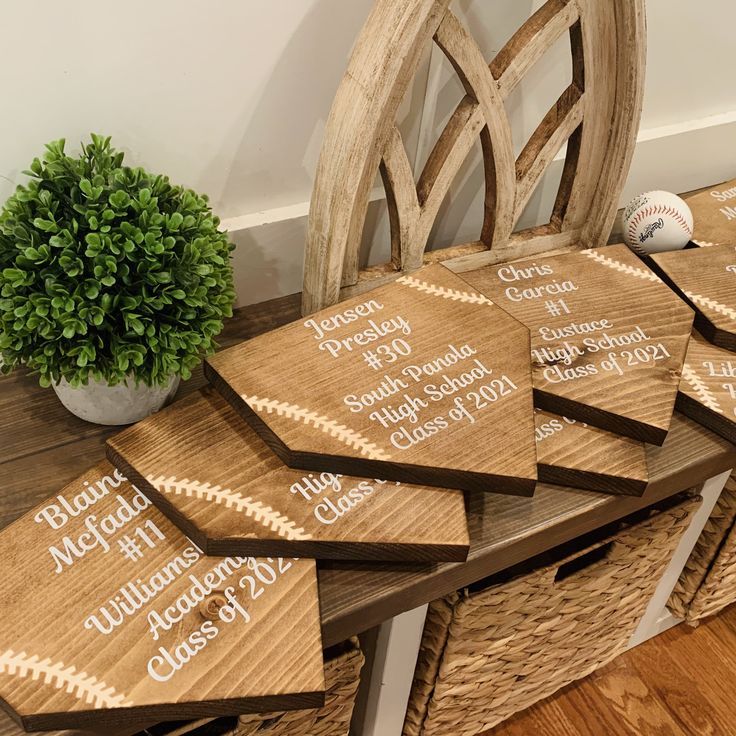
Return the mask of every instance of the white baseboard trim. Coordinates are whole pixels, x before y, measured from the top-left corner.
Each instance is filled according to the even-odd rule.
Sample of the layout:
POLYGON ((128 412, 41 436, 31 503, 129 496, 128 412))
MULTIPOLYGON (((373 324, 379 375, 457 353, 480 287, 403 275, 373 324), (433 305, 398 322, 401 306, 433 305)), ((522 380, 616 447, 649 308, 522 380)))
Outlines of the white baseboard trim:
MULTIPOLYGON (((720 114, 647 129, 640 131, 629 176, 621 198, 622 206, 641 191, 661 189, 678 192, 687 191, 732 178, 736 173, 736 161, 732 153, 736 132, 736 110, 720 114)), ((239 307, 301 291, 302 267, 309 202, 305 201, 281 207, 240 215, 222 220, 222 228, 230 232, 236 247, 235 255, 236 287, 239 307)), ((376 231, 372 239, 370 263, 388 259, 389 248, 382 188, 377 186, 371 193, 368 223, 376 231)), ((555 196, 551 186, 542 199, 555 196)), ((543 201, 538 208, 541 212, 549 211, 543 201)))
MULTIPOLYGON (((230 232, 254 228, 279 222, 308 216, 310 201, 304 201, 280 207, 241 215, 223 219, 221 223, 221 229, 230 232)), ((385 196, 383 189, 379 187, 372 190, 369 198, 370 202, 382 200, 385 196)))
POLYGON ((731 110, 723 113, 661 126, 644 129, 640 130, 637 139, 637 144, 643 142, 685 134, 714 127, 719 127, 725 125, 730 125, 736 123, 736 110, 731 110))

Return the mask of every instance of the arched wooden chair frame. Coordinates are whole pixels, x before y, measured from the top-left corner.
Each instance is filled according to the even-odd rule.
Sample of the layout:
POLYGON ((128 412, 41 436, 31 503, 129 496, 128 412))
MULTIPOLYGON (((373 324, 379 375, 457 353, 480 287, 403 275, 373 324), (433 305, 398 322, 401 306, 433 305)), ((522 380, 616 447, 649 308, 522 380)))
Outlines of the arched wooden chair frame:
POLYGON ((549 0, 525 22, 488 65, 472 35, 448 7, 451 0, 377 0, 358 39, 328 119, 311 202, 305 258, 303 313, 315 311, 427 262, 442 260, 458 271, 546 251, 600 246, 606 243, 632 155, 641 112, 645 47, 644 0, 549 0), (431 39, 444 51, 467 91, 436 143, 416 183, 395 117, 398 107, 416 71, 422 52, 431 39), (572 59, 572 82, 552 106, 516 160, 504 101, 527 71, 563 33, 569 33, 572 59), (479 135, 481 140, 485 178, 484 222, 477 241, 425 254, 428 237, 449 187, 479 135), (359 271, 359 250, 371 188, 379 168, 385 186, 391 232, 391 263, 359 271), (561 181, 551 220, 547 225, 515 233, 514 227, 545 169, 567 141, 568 145, 561 181))

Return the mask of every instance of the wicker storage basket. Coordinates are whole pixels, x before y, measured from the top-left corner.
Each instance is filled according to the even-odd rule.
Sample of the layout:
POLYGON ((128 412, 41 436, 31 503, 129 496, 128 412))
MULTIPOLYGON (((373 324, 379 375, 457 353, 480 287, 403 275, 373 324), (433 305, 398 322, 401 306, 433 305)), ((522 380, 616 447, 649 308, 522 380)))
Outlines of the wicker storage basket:
POLYGON ((433 602, 429 608, 403 731, 403 736, 463 736, 482 732, 574 680, 583 677, 623 652, 689 519, 702 500, 693 495, 665 511, 657 512, 562 560, 478 592, 462 591, 433 602))
POLYGON ((326 694, 324 707, 316 709, 243 715, 238 718, 205 719, 185 724, 162 724, 139 735, 168 736, 347 736, 348 732, 364 657, 356 639, 352 639, 325 652, 325 674, 326 694))
POLYGON ((716 613, 736 600, 736 475, 732 475, 727 482, 682 572, 668 603, 668 609, 694 627, 703 618, 716 613))
POLYGON ((238 727, 235 732, 236 736, 317 736, 347 736, 349 729, 360 673, 364 660, 363 655, 356 640, 351 640, 325 661, 326 698, 324 707, 318 709, 282 712, 265 715, 245 715, 240 717, 238 727))

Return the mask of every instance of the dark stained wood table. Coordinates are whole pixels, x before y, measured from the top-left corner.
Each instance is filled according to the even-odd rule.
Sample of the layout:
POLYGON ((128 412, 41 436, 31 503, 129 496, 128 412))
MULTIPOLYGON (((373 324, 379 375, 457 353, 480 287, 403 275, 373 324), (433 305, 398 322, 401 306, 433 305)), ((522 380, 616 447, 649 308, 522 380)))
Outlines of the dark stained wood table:
MULTIPOLYGON (((321 563, 319 577, 324 646, 329 646, 366 630, 391 617, 530 558, 695 485, 736 465, 736 447, 678 413, 663 447, 647 446, 650 483, 643 497, 615 496, 540 484, 533 499, 475 493, 467 496, 472 546, 467 562, 414 566, 381 564, 321 563)), ((96 426, 75 418, 64 409, 51 390, 40 389, 34 376, 19 371, 0 379, 0 528, 62 488, 65 484, 102 458, 105 440, 119 429, 96 426)), ((220 340, 224 347, 299 318, 299 294, 240 309, 220 340)), ((180 397, 205 384, 201 370, 180 389, 180 397)), ((22 733, 9 722, 0 724, 0 736, 22 733)))

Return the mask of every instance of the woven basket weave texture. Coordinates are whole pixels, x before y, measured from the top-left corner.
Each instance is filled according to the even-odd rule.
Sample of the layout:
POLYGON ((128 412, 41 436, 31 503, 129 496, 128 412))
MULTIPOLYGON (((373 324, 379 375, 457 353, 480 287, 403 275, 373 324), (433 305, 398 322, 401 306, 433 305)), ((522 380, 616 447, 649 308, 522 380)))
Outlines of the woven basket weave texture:
MULTIPOLYGON (((236 726, 222 726, 224 719, 202 719, 161 731, 164 736, 205 736, 212 734, 229 736, 347 736, 364 658, 357 639, 350 639, 344 643, 338 652, 332 656, 326 657, 324 665, 326 694, 324 707, 316 709, 241 715, 236 726)), ((141 732, 138 736, 144 736, 147 732, 141 732)))
POLYGON ((668 609, 694 627, 702 619, 716 613, 736 601, 736 473, 728 480, 682 572, 668 603, 668 609))
POLYGON ((338 655, 325 661, 325 674, 326 694, 324 707, 316 709, 240 716, 238 725, 232 736, 347 736, 354 706, 361 668, 364 662, 364 658, 356 640, 351 640, 349 648, 338 655))
POLYGON ((657 512, 567 559, 478 592, 459 592, 430 603, 403 732, 404 736, 467 736, 478 734, 608 662, 624 650, 685 528, 702 499, 693 495, 667 511, 657 512), (575 570, 573 560, 590 565, 575 570), (557 575, 562 565, 569 574, 557 575))

